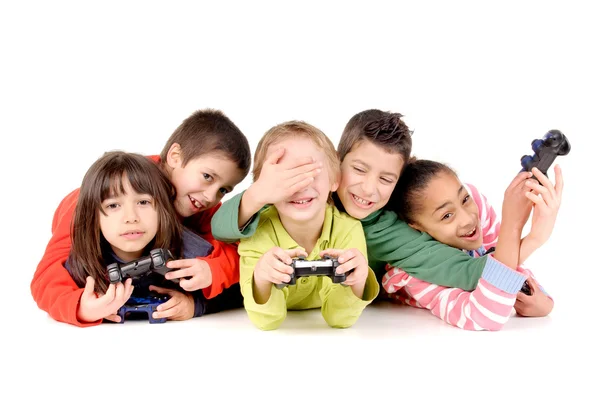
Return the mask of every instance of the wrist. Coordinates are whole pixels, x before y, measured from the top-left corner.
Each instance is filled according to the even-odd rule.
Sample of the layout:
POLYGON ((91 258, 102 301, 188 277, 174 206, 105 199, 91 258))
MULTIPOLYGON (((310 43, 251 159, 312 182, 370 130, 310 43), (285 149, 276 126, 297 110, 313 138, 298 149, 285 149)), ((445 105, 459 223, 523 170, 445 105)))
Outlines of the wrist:
POLYGON ((271 282, 264 280, 257 275, 256 270, 255 271, 253 274, 253 281, 254 287, 260 290, 264 290, 267 286, 271 284, 271 282))
POLYGON ((263 207, 268 204, 264 199, 260 197, 260 187, 254 183, 245 191, 242 197, 241 203, 245 208, 249 209, 253 213, 257 212, 263 207))

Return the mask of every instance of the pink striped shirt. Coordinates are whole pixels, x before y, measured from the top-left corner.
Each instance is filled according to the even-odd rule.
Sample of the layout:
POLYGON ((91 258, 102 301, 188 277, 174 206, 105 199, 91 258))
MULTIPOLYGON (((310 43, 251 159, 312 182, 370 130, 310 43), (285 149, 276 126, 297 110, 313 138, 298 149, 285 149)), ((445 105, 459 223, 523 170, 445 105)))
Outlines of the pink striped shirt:
MULTIPOLYGON (((480 277, 476 290, 470 292, 457 288, 450 288, 429 283, 410 276, 400 268, 387 265, 387 271, 382 280, 383 287, 391 299, 419 308, 429 309, 433 314, 451 325, 468 330, 500 330, 510 317, 516 299, 516 294, 507 293, 480 277)), ((477 257, 484 254, 490 248, 496 246, 500 227, 500 221, 495 212, 484 196, 472 185, 464 184, 479 209, 483 242, 482 246, 479 250, 470 252, 471 255, 477 257)), ((534 278, 532 272, 520 266, 516 270, 528 277, 534 278)))

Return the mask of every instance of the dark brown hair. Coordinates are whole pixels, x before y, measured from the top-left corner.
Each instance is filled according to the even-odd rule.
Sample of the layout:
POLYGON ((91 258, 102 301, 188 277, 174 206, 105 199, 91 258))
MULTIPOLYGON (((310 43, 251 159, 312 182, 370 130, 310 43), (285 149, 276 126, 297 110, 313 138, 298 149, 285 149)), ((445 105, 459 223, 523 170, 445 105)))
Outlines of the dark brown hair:
POLYGON ((405 163, 410 156, 412 149, 412 133, 401 119, 404 116, 399 113, 392 113, 370 108, 353 116, 348 122, 342 134, 338 147, 338 154, 341 162, 345 157, 353 148, 359 142, 366 140, 378 146, 389 153, 400 153, 405 163))
POLYGON ((124 193, 123 179, 127 178, 133 190, 138 193, 150 195, 154 200, 154 205, 158 215, 158 230, 155 237, 144 250, 145 252, 155 248, 169 249, 178 258, 181 251, 181 226, 172 203, 175 191, 168 178, 153 161, 143 155, 118 151, 106 152, 93 164, 84 176, 80 189, 71 231, 72 247, 68 262, 73 277, 78 286, 84 287, 87 275, 95 279, 95 290, 99 293, 105 293, 109 283, 106 272, 107 258, 111 250, 100 229, 100 214, 105 214, 101 203, 109 197, 124 193))
POLYGON ((406 164, 389 202, 389 209, 394 211, 398 214, 399 218, 407 223, 415 223, 415 216, 421 209, 421 202, 424 192, 432 179, 442 173, 446 173, 456 176, 456 173, 448 166, 442 163, 434 161, 422 159, 417 159, 413 157, 406 164))
POLYGON ((168 151, 174 143, 179 144, 183 158, 182 166, 185 166, 188 162, 208 153, 220 152, 228 159, 234 162, 243 173, 244 177, 249 173, 252 155, 247 138, 233 122, 219 110, 205 109, 196 111, 180 124, 168 139, 160 155, 162 164, 166 162, 168 151))

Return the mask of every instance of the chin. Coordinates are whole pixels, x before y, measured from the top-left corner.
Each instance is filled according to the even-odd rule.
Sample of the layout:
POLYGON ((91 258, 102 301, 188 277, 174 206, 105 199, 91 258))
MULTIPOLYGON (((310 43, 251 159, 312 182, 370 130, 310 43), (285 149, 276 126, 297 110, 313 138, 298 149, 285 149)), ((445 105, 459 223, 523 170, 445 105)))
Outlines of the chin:
POLYGON ((287 213, 289 214, 283 214, 284 217, 290 220, 297 222, 304 222, 312 220, 316 217, 316 214, 310 213, 299 213, 291 214, 287 213))

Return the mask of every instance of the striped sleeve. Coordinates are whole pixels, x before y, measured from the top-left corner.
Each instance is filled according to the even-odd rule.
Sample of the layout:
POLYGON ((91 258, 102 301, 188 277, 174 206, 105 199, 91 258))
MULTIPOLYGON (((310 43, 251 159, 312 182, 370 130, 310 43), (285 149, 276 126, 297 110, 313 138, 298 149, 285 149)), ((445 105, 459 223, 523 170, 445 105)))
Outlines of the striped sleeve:
POLYGON ((481 278, 473 292, 467 292, 461 289, 444 287, 425 282, 411 276, 399 268, 387 266, 387 271, 382 280, 383 288, 393 298, 415 307, 428 309, 434 315, 451 325, 467 330, 486 330, 495 331, 500 330, 510 317, 516 298, 516 294, 508 293, 498 288, 481 278))
POLYGON ((476 187, 470 184, 465 184, 465 185, 471 196, 477 205, 479 210, 483 240, 483 245, 486 251, 496 246, 500 229, 500 217, 498 217, 493 208, 489 203, 486 197, 482 194, 479 191, 476 187))

